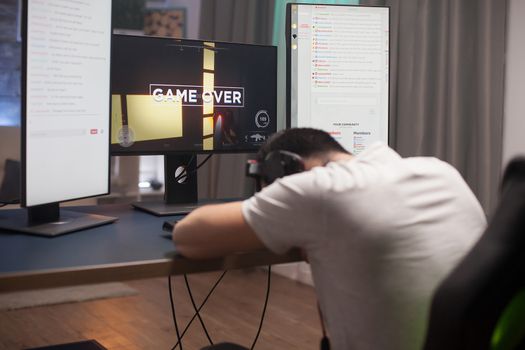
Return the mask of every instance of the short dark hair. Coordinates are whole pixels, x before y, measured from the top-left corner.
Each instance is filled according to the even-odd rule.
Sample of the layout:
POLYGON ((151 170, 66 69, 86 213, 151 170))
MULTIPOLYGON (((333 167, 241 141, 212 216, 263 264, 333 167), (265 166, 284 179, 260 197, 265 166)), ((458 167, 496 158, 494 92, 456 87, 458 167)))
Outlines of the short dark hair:
POLYGON ((257 156, 258 160, 263 160, 272 151, 282 150, 292 152, 304 158, 332 152, 339 152, 348 153, 331 135, 324 131, 311 128, 292 128, 283 130, 274 134, 268 140, 260 149, 257 156))

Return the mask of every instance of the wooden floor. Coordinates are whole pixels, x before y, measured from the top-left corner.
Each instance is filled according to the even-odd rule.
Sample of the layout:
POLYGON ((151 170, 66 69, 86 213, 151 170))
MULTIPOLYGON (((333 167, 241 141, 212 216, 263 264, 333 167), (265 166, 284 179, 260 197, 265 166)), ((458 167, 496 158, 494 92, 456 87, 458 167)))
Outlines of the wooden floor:
MULTIPOLYGON (((170 309, 167 278, 126 282, 139 291, 140 295, 128 297, 0 312, 0 349, 19 349, 71 342, 94 338, 107 348, 112 350, 135 349, 171 349, 176 340, 170 309)), ((229 271, 203 309, 202 315, 213 342, 230 341, 249 347, 256 333, 265 296, 267 272, 261 270, 229 271)), ((255 348, 259 350, 292 349, 318 349, 320 330, 314 292, 312 288, 279 276, 272 274, 270 299, 261 334, 255 348)), ((180 325, 185 325, 193 314, 190 301, 182 277, 172 279, 177 318, 180 325)), ((199 304, 220 274, 216 273, 193 274, 189 278, 194 296, 199 304)), ((183 339, 183 349, 199 349, 209 344, 196 319, 183 339)))

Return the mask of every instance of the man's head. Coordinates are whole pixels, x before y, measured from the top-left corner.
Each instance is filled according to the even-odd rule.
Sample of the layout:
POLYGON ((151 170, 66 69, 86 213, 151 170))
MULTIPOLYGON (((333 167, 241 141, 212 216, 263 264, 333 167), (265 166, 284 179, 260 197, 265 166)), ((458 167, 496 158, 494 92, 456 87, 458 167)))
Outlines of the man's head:
POLYGON ((272 136, 268 140, 260 149, 257 155, 258 161, 263 161, 271 152, 278 151, 284 151, 291 152, 299 156, 303 159, 305 171, 315 166, 324 165, 330 161, 335 160, 343 156, 351 156, 351 154, 342 147, 331 135, 324 131, 311 128, 293 128, 280 131, 272 136))
POLYGON ((261 148, 257 156, 257 162, 249 161, 247 168, 247 175, 257 179, 257 187, 258 189, 271 183, 278 178, 311 169, 316 166, 322 166, 331 161, 351 158, 352 155, 348 152, 335 140, 327 133, 320 130, 308 128, 295 128, 285 130, 274 134, 261 148))

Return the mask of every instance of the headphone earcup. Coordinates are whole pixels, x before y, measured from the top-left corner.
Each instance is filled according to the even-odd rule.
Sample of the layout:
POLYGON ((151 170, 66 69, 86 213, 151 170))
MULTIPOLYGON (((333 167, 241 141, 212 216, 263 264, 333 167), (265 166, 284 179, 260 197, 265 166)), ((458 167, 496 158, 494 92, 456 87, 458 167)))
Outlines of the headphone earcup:
POLYGON ((262 166, 263 170, 263 178, 266 184, 270 184, 279 178, 289 175, 301 172, 305 170, 303 159, 298 155, 294 153, 280 150, 281 151, 274 151, 269 153, 265 159, 262 166))

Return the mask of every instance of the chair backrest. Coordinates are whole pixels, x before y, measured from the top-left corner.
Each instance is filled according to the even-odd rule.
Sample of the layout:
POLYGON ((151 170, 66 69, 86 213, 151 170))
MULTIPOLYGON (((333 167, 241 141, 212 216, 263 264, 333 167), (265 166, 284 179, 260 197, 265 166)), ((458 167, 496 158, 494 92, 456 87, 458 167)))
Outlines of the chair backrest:
POLYGON ((516 349, 525 344, 523 337, 525 333, 525 312, 516 312, 517 308, 524 310, 525 262, 525 158, 518 158, 510 162, 503 177, 500 203, 489 223, 488 228, 474 247, 437 289, 433 299, 424 350, 453 350, 516 349))
POLYGON ((18 203, 20 199, 20 162, 15 160, 6 159, 4 169, 4 176, 3 180, 0 185, 0 203, 18 203))

